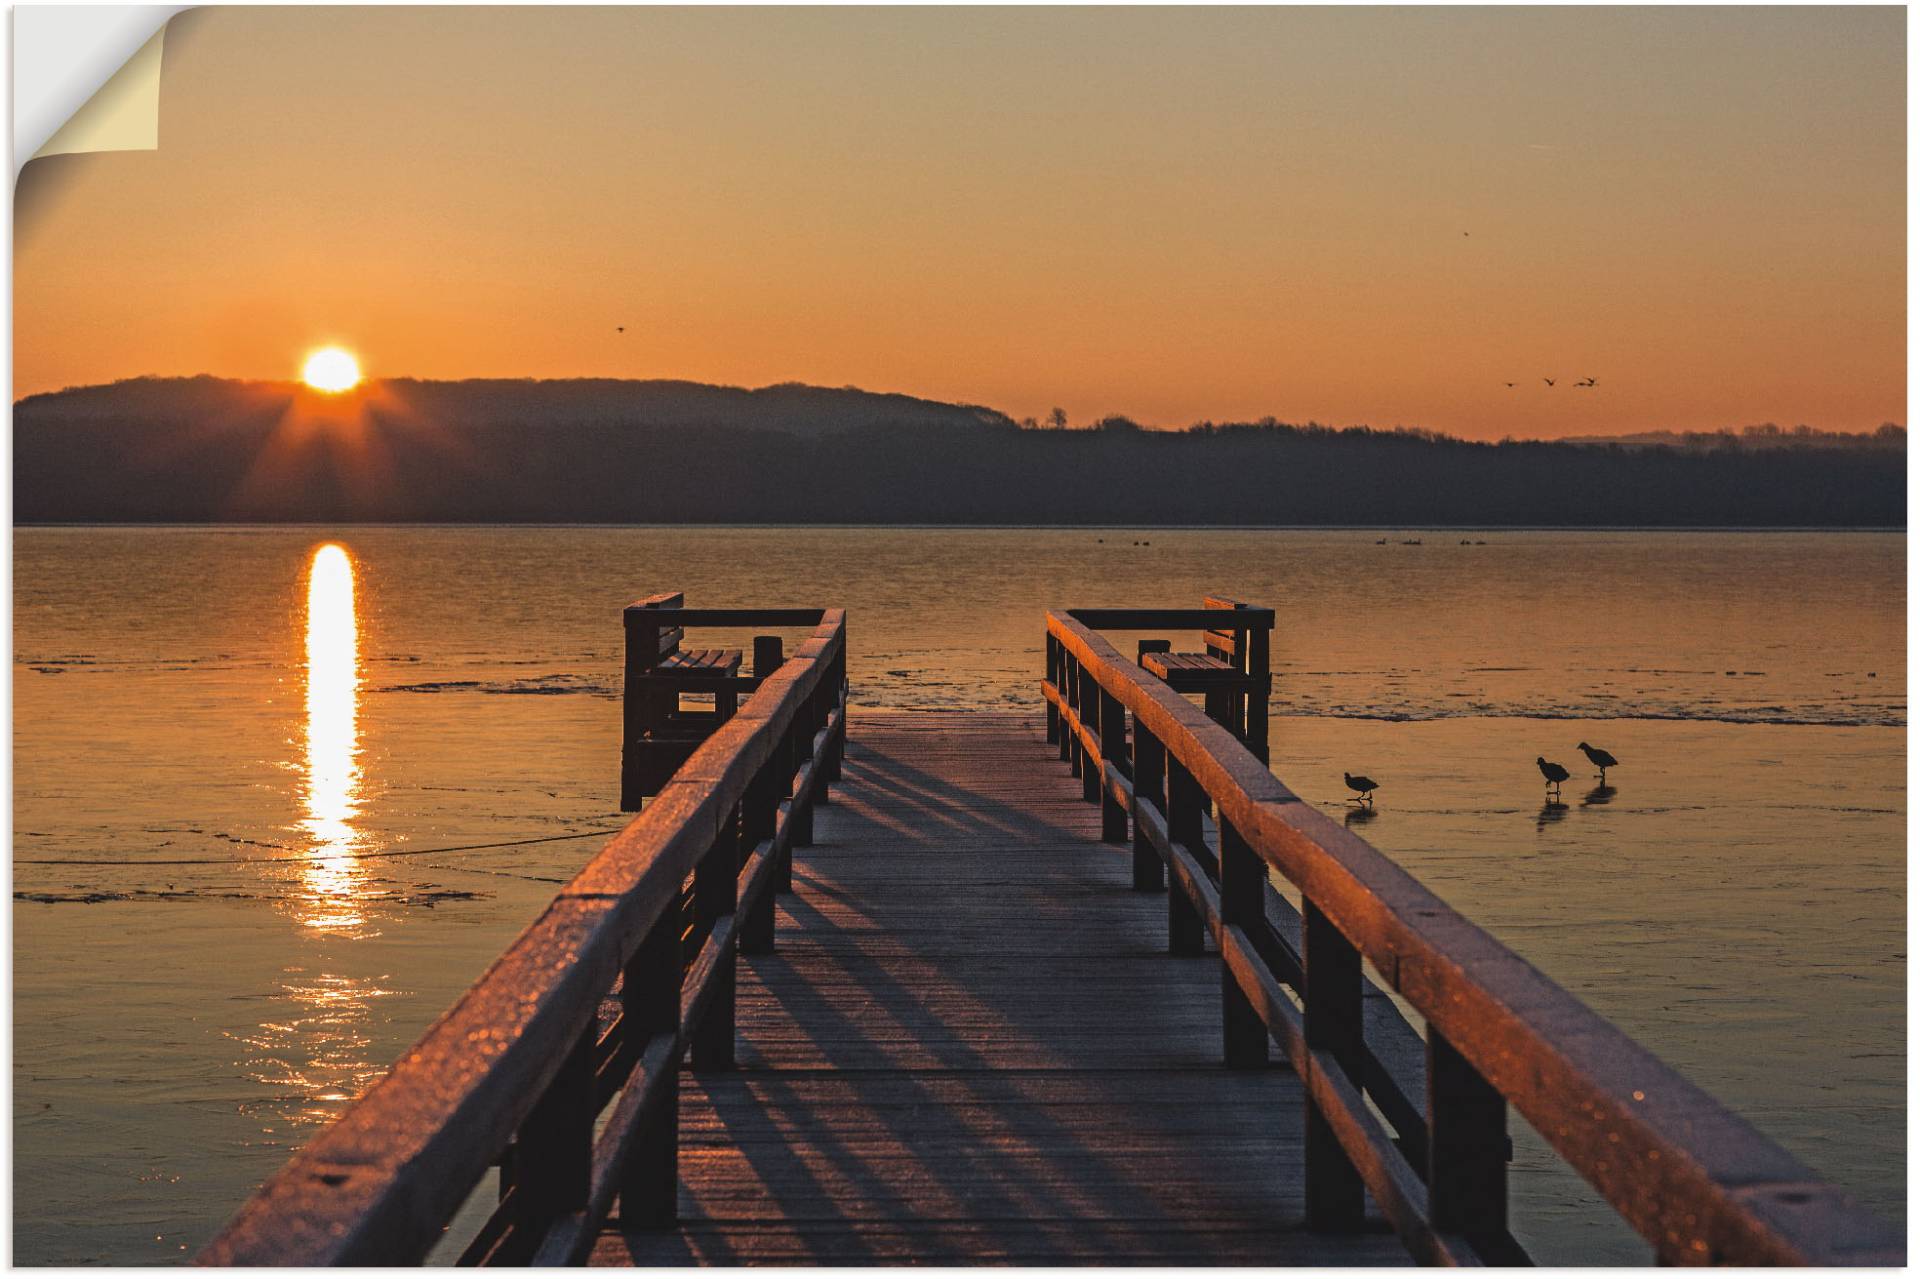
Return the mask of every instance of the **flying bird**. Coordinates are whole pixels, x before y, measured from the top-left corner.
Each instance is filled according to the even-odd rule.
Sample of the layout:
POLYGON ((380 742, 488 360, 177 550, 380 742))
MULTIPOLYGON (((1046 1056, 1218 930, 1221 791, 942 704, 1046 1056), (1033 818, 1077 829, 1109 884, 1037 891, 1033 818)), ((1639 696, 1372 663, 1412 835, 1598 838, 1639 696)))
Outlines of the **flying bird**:
POLYGON ((1550 389, 1555 386, 1555 380, 1550 378, 1544 378, 1542 379, 1550 389))
POLYGON ((1505 386, 1510 389, 1514 388, 1517 384, 1514 382, 1506 382, 1505 386))
POLYGON ((1601 781, 1604 786, 1607 769, 1618 766, 1619 761, 1607 751, 1596 748, 1583 741, 1578 743, 1578 747, 1598 770, 1601 781))
POLYGON ((616 333, 624 333, 626 327, 622 325, 616 325, 616 333))
POLYGON ((1376 788, 1377 784, 1370 778, 1343 772, 1343 777, 1348 788, 1359 793, 1357 797, 1357 802, 1370 804, 1372 793, 1376 788))
POLYGON ((1583 381, 1573 384, 1577 387, 1595 387, 1597 379, 1590 377, 1583 381))
POLYGON ((1555 762, 1546 761, 1543 757, 1537 757, 1536 763, 1540 771, 1547 781, 1547 787, 1557 793, 1561 784, 1571 776, 1566 768, 1555 762))

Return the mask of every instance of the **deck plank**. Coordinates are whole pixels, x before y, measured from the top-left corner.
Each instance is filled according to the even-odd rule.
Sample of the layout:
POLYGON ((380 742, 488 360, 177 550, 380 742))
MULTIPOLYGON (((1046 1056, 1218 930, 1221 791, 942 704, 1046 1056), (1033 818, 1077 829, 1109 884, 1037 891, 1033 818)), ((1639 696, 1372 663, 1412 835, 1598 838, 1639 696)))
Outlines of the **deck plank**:
POLYGON ((680 1228, 625 1233, 616 1217, 597 1240, 594 1264, 1165 1264, 1324 1265, 1406 1264, 1399 1242, 1376 1221, 1360 1236, 1316 1236, 1302 1227, 1301 1088, 1288 1068, 1231 1072, 1221 1065, 1218 958, 1166 955, 1164 896, 1132 892, 1127 849, 1100 843, 1099 815, 1045 744, 1041 720, 1027 714, 854 712, 843 781, 816 817, 816 845, 796 852, 795 895, 780 899, 777 950, 740 959, 738 1071, 685 1077, 681 1100, 680 1228))

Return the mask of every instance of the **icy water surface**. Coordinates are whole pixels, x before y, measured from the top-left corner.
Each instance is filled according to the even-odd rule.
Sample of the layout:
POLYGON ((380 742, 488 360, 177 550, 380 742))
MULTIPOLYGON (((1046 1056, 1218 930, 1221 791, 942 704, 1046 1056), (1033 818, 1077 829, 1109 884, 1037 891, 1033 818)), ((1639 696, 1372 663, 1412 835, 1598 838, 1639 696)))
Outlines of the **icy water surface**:
MULTIPOLYGON (((22 1263, 182 1261, 299 1144, 379 1075, 617 825, 619 605, 641 594, 683 588, 695 604, 828 604, 848 607, 856 702, 881 706, 1034 706, 1047 605, 1188 605, 1212 591, 1277 606, 1274 769, 1311 800, 1344 812, 1343 768, 1383 783, 1364 835, 1565 985, 1878 1211, 1905 1220, 1905 553, 1901 534, 1393 532, 1361 531, 349 529, 30 529, 15 532, 15 1244, 22 1263), (1534 756, 1571 767, 1563 807, 1545 807, 1534 756), (1622 758, 1603 792, 1573 745, 1585 737, 1622 758)), ((1514 1182, 1517 1228, 1544 1260, 1643 1260, 1647 1253, 1523 1131, 1514 1182)))

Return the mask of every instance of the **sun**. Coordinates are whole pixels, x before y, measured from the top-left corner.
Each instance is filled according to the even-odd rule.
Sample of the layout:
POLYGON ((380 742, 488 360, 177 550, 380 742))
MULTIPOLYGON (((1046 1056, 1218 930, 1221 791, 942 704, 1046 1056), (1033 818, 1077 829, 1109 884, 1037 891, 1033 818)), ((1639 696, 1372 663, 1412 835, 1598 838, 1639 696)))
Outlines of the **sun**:
POLYGON ((336 345, 315 350, 307 359, 302 369, 302 379, 311 387, 322 392, 337 393, 346 391, 357 385, 361 377, 358 362, 352 354, 336 345))

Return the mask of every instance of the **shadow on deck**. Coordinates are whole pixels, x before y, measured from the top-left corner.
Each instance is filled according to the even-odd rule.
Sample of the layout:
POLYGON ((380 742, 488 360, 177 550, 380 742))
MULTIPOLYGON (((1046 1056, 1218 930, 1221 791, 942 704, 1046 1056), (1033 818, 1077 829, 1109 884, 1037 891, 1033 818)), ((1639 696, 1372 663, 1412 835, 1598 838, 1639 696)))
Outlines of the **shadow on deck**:
POLYGON ((755 1263, 1406 1264, 1407 1253, 1386 1226, 1348 1237, 1311 1234, 1303 1226, 1303 1090, 1285 1065, 1245 1072, 1222 1067, 1219 958, 1166 953, 1166 897, 1132 891, 1127 850, 1100 842, 1100 817, 1046 745, 1042 721, 1021 715, 855 714, 842 782, 816 819, 816 845, 795 853, 795 894, 781 898, 777 950, 740 959, 738 1070, 689 1075, 682 1084, 680 1226, 626 1233, 612 1220, 593 1251, 594 1264, 755 1263))

